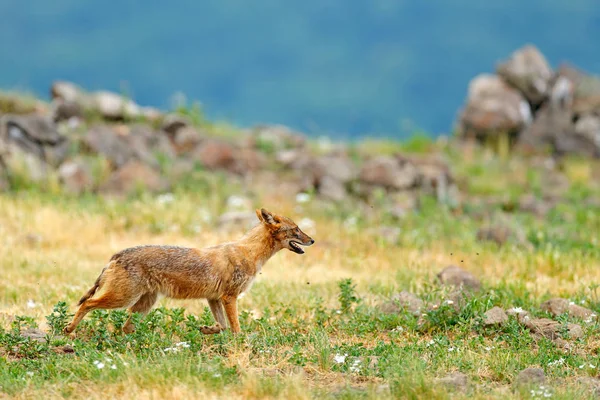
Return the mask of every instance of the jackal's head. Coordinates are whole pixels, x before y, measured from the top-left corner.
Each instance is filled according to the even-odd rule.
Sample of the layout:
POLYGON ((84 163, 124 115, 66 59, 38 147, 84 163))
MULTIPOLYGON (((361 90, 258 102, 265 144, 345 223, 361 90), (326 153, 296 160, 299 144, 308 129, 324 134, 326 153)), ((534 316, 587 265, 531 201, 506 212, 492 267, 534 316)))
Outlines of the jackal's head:
POLYGON ((272 236, 282 247, 298 254, 304 254, 304 250, 300 246, 311 246, 315 241, 301 230, 291 219, 271 213, 263 208, 259 209, 255 210, 258 218, 268 229, 272 236))

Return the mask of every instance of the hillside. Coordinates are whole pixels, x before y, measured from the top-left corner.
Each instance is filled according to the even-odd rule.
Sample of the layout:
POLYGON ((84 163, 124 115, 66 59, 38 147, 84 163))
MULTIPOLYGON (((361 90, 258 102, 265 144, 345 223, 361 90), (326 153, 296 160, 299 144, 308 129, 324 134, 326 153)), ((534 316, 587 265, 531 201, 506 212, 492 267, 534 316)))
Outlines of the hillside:
POLYGON ((211 119, 226 119, 244 127, 258 123, 281 123, 311 134, 329 133, 341 137, 377 134, 405 137, 419 128, 434 135, 450 130, 470 79, 480 71, 492 71, 496 63, 524 43, 531 42, 539 47, 553 66, 566 59, 590 72, 600 72, 600 60, 595 38, 600 35, 600 12, 594 0, 560 1, 535 0, 524 3, 513 0, 482 6, 478 0, 465 0, 432 4, 415 1, 308 1, 291 5, 271 0, 259 0, 248 6, 232 0, 176 3, 127 1, 118 3, 66 0, 47 2, 37 0, 27 3, 3 2, 0 6, 0 15, 8 16, 0 27, 0 49, 8 61, 0 64, 0 88, 32 91, 39 96, 48 96, 47 89, 54 79, 65 79, 90 89, 107 89, 131 94, 142 105, 169 107, 169 98, 178 92, 202 103, 211 119))

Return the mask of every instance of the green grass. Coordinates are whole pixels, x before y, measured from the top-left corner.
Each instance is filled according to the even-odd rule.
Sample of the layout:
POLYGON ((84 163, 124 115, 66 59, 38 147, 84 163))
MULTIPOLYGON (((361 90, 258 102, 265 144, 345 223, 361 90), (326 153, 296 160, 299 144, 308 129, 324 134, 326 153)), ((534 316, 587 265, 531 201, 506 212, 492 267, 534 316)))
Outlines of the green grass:
MULTIPOLYGON (((483 151, 460 155, 441 146, 451 164, 465 198, 461 207, 438 206, 433 199, 423 198, 419 209, 399 220, 385 212, 385 195, 368 216, 361 214, 353 200, 334 206, 314 198, 307 203, 296 204, 291 196, 258 184, 248 189, 220 174, 197 170, 177 183, 168 198, 141 192, 120 200, 85 194, 78 196, 62 193, 57 186, 22 182, 16 191, 0 195, 0 265, 0 396, 19 398, 211 398, 442 398, 542 398, 543 394, 514 390, 514 379, 526 367, 543 367, 547 377, 546 392, 556 399, 592 398, 591 392, 576 382, 580 377, 596 377, 600 366, 597 322, 587 323, 566 316, 552 317, 556 321, 581 323, 585 336, 570 343, 568 352, 547 339, 536 339, 512 317, 504 327, 492 328, 482 325, 483 314, 492 307, 522 307, 536 317, 550 317, 539 305, 550 297, 564 297, 600 313, 598 286, 600 279, 600 207, 587 202, 599 196, 600 191, 590 178, 595 163, 567 159, 560 166, 569 184, 556 207, 542 218, 503 205, 531 192, 540 197, 549 189, 544 169, 517 155, 508 159, 483 151), (201 247, 237 238, 244 229, 221 230, 215 225, 219 215, 229 210, 226 199, 233 194, 249 197, 253 207, 263 206, 298 221, 309 217, 315 226, 308 232, 317 241, 302 257, 285 251, 271 259, 250 292, 239 301, 242 334, 201 335, 199 326, 214 323, 204 301, 163 299, 147 317, 135 316, 136 333, 124 336, 120 331, 126 317, 125 311, 95 311, 85 318, 73 338, 62 337, 60 332, 74 311, 76 301, 91 284, 112 254, 125 247, 145 243, 179 244, 201 247), (409 313, 385 314, 379 305, 404 289, 433 304, 447 298, 448 290, 436 283, 435 275, 448 264, 460 265, 481 279, 483 288, 457 310, 444 304, 417 317, 409 313), (501 223, 520 233, 502 245, 476 240, 480 227, 501 223), (469 376, 469 387, 466 393, 453 393, 435 381, 457 370, 469 376), (38 343, 22 337, 20 331, 36 326, 48 333, 48 342, 38 343), (382 225, 402 230, 397 242, 385 241, 377 231, 382 225), (481 197, 502 199, 487 206, 472 200, 481 197), (74 352, 63 352, 67 344, 74 352)), ((409 146, 415 151, 434 151, 420 139, 409 146)), ((365 151, 384 151, 376 146, 365 151)))

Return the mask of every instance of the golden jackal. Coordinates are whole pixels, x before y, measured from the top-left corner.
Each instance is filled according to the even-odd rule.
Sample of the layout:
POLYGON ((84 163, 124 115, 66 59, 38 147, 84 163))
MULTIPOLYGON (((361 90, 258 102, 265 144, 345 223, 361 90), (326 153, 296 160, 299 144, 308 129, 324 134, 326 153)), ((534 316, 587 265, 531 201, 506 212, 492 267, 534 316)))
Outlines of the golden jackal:
POLYGON ((153 245, 139 246, 125 249, 113 255, 93 286, 79 301, 79 308, 72 321, 65 329, 65 333, 71 333, 87 313, 95 309, 129 308, 130 315, 123 327, 125 334, 136 331, 130 319, 133 312, 145 314, 153 307, 159 294, 176 299, 206 298, 217 324, 211 327, 205 326, 200 329, 205 334, 216 334, 227 328, 226 314, 232 332, 239 333, 240 329, 236 302, 239 295, 248 289, 256 275, 262 267, 275 253, 285 248, 298 254, 304 253, 300 246, 311 246, 315 241, 303 232, 291 219, 261 209, 255 211, 260 222, 239 240, 202 249, 153 245))

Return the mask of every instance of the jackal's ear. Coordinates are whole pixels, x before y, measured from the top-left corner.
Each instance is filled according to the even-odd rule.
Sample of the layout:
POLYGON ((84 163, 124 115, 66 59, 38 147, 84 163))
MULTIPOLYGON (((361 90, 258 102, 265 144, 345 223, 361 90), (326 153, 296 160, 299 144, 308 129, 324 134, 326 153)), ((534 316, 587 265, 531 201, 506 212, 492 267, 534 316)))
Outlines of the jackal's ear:
POLYGON ((262 207, 259 211, 257 208, 256 213, 260 221, 266 224, 275 225, 280 222, 278 217, 263 208, 262 207))

